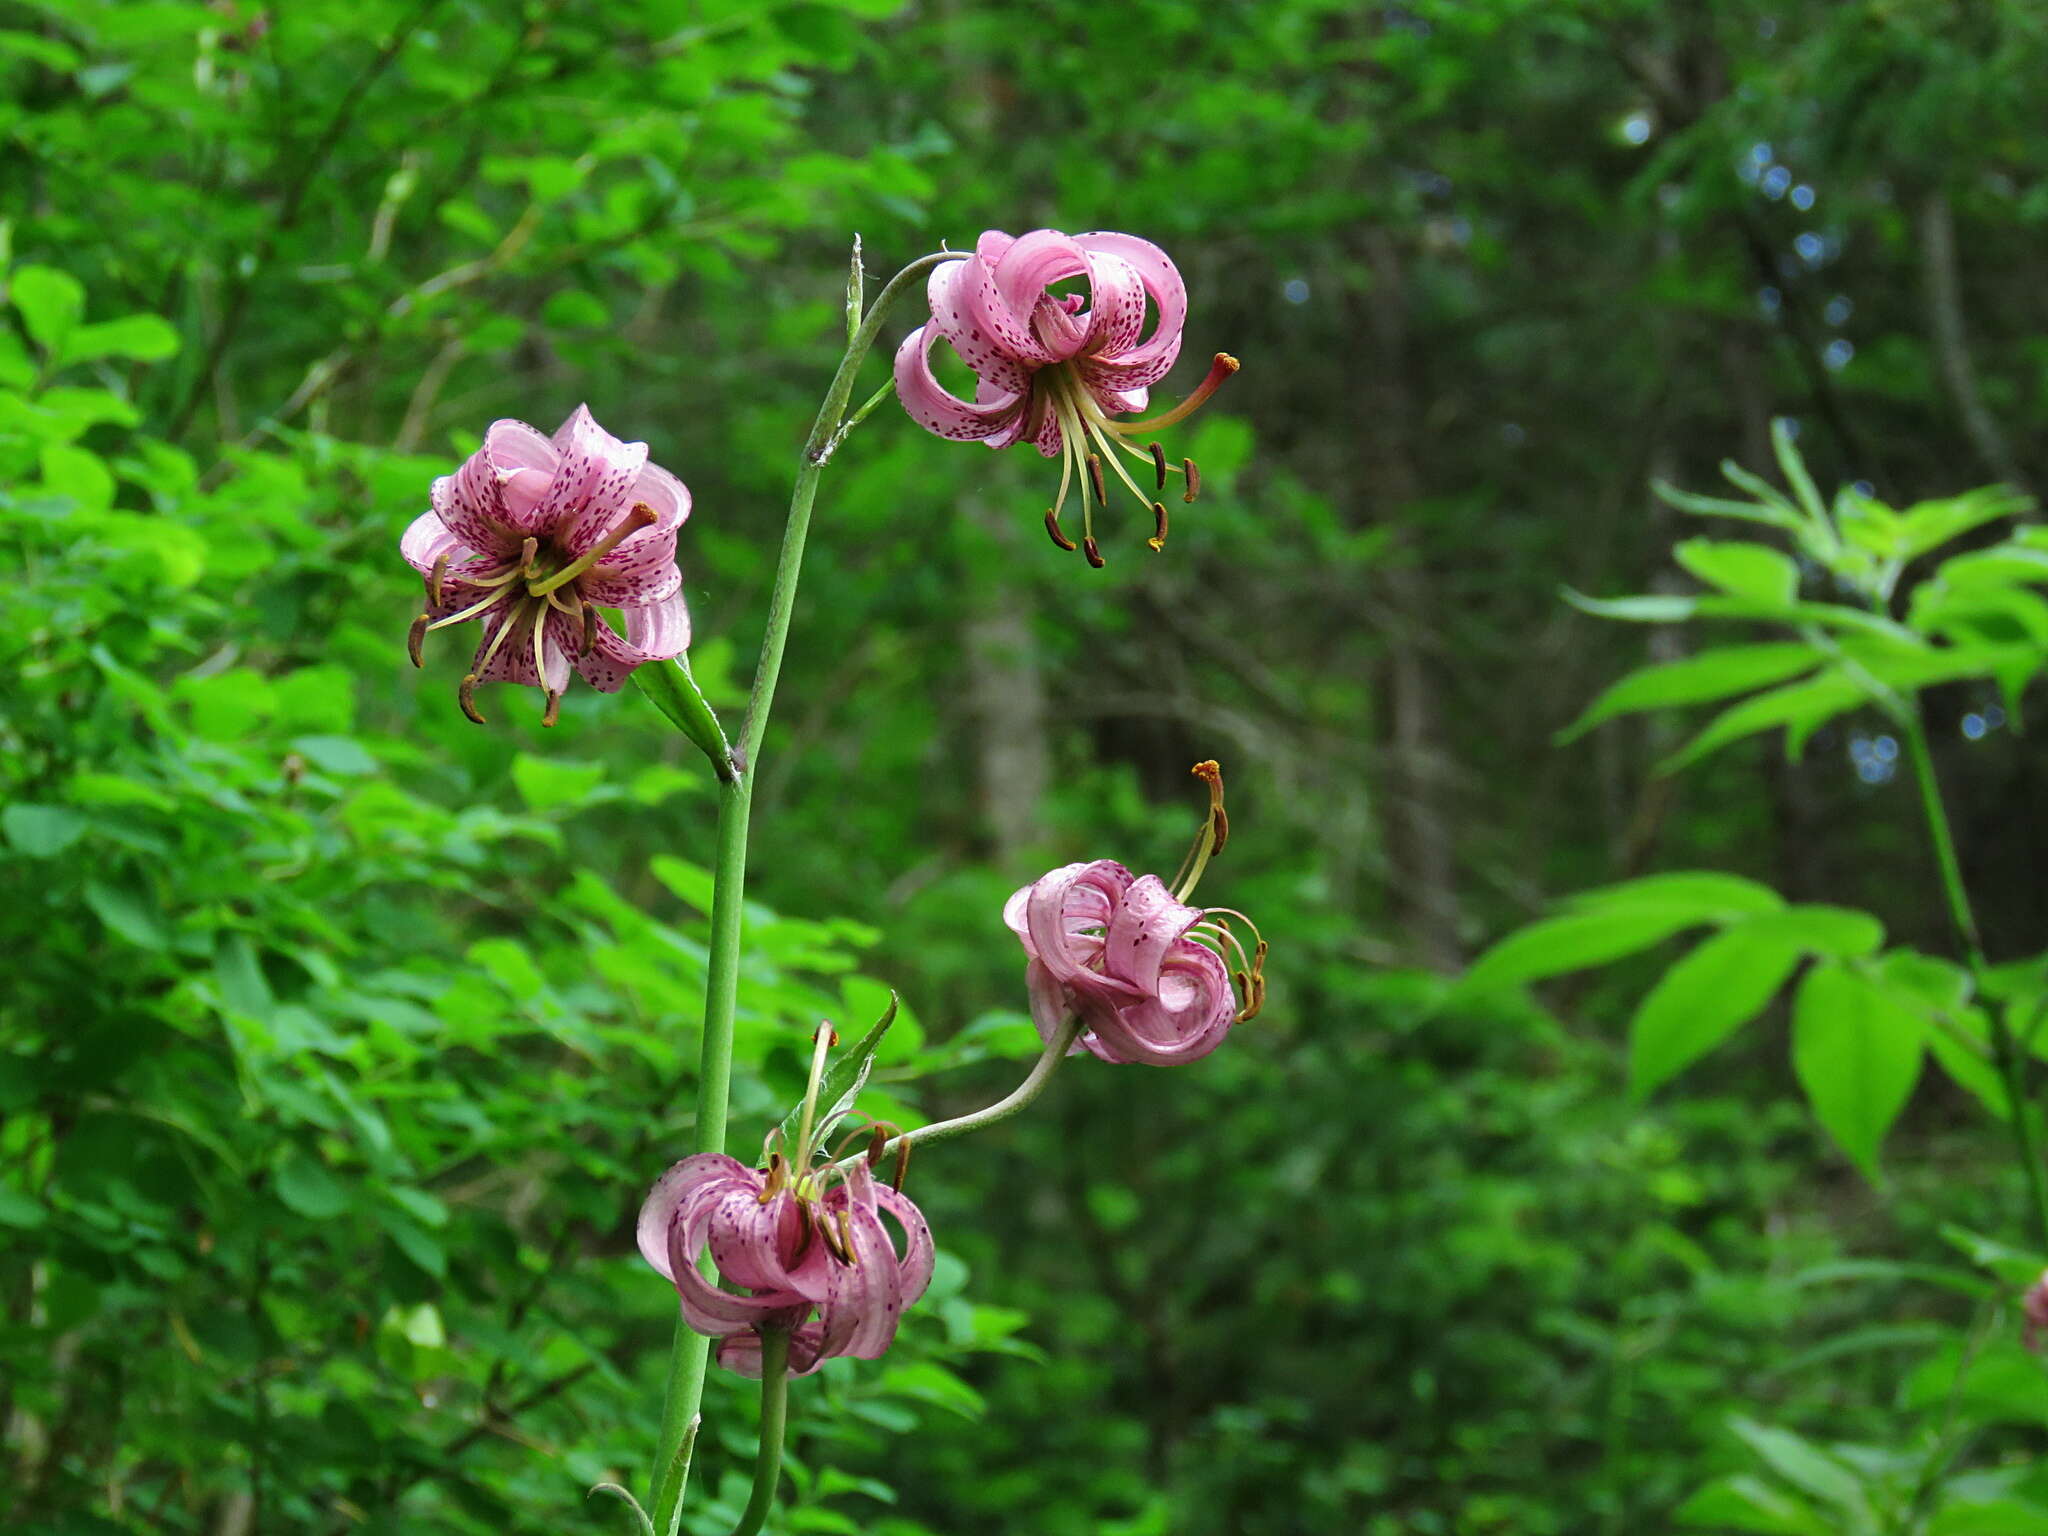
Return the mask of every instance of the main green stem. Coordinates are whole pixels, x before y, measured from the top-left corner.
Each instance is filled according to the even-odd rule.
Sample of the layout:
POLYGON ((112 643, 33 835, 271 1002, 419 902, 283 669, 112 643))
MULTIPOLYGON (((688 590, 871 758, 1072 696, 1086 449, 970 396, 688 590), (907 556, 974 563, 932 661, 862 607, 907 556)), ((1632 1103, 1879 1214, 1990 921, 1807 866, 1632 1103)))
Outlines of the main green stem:
MULTIPOLYGON (((1965 882, 1927 738, 1923 716, 1916 700, 1904 731, 1950 914, 1979 986, 1988 964, 1965 882)), ((1992 1024, 1994 1050, 2006 1091, 2014 1148, 2027 1182, 2038 1241, 2048 1250, 2048 1186, 2027 1102, 2025 1058, 2015 1037, 2005 1008, 1994 1003, 1987 1010, 1992 1024)))
MULTIPOLYGON (((940 252, 912 263, 892 278, 854 331, 800 456, 746 719, 732 757, 735 773, 720 784, 709 959, 698 1087, 695 1152, 720 1154, 725 1148, 752 790, 787 642, 818 481, 841 430, 854 379, 889 309, 916 276, 958 255, 940 252)), ((656 1536, 669 1536, 684 1490, 688 1463, 678 1455, 687 1426, 699 1415, 711 1344, 678 1320, 655 1459, 654 1524, 656 1536)))
POLYGON ((730 1536, 756 1536, 772 1506, 778 1484, 785 1438, 790 1334, 785 1328, 762 1329, 762 1381, 760 1426, 755 1478, 750 1500, 730 1536))

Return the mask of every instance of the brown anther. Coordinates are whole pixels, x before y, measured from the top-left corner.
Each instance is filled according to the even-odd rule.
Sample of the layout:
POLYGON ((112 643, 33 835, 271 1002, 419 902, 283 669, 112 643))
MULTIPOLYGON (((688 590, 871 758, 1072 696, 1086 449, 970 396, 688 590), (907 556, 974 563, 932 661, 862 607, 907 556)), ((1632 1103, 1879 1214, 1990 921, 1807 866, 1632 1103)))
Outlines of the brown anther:
POLYGON ((458 686, 458 703, 466 717, 474 723, 481 725, 487 723, 486 718, 479 712, 474 701, 474 694, 480 680, 475 673, 465 675, 458 686))
POLYGON ((1244 999, 1243 1004, 1234 1019, 1235 1023, 1244 1023, 1256 1018, 1262 1010, 1265 997, 1265 987, 1263 979, 1256 972, 1248 974, 1241 970, 1234 973, 1234 980, 1244 999))
POLYGON ((1091 535, 1084 538, 1083 545, 1084 554, 1089 564, 1096 569, 1102 569, 1107 563, 1101 553, 1096 539, 1091 535))
POLYGON ((1164 503, 1155 501, 1152 505, 1155 521, 1155 534, 1145 542, 1156 552, 1162 550, 1168 534, 1168 512, 1164 503))
POLYGON ((581 606, 579 614, 582 628, 579 655, 589 656, 595 647, 598 619, 598 613, 595 605, 586 601, 581 606))
POLYGON ((759 1204, 766 1205, 779 1194, 787 1176, 787 1164, 780 1151, 770 1154, 765 1174, 763 1188, 758 1200, 759 1204))
POLYGON ((1096 505, 1104 507, 1108 505, 1103 471, 1099 455, 1091 453, 1087 458, 1087 466, 1090 484, 1095 500, 1096 505))
POLYGON ((897 1154, 896 1165, 890 1185, 897 1193, 901 1193, 905 1179, 912 1149, 912 1144, 907 1138, 899 1136, 897 1140, 897 1154))
POLYGON ((444 579, 450 563, 450 554, 444 553, 437 557, 428 579, 428 590, 433 604, 438 607, 444 603, 444 579))
POLYGON ((1183 458, 1182 463, 1185 481, 1184 503, 1192 503, 1198 498, 1201 483, 1199 470, 1195 462, 1190 458, 1183 458))
POLYGON ((1078 546, 1064 534, 1060 527, 1055 509, 1048 508, 1045 514, 1045 525, 1047 532, 1055 546, 1064 551, 1070 552, 1075 550, 1078 546))
POLYGON ((890 1128, 878 1122, 869 1128, 870 1145, 866 1154, 866 1163, 871 1168, 878 1164, 883 1155, 890 1138, 890 1128))
POLYGON ((546 703, 541 723, 544 728, 550 728, 557 724, 562 696, 560 691, 549 691, 546 695, 546 703))
POLYGON ((851 1234, 850 1216, 847 1210, 841 1209, 836 1213, 840 1239, 843 1249, 846 1263, 850 1266, 858 1266, 858 1256, 851 1234))
POLYGON ((1166 456, 1160 443, 1154 441, 1147 445, 1155 466, 1156 476, 1156 489, 1164 490, 1168 472, 1166 456))
POLYGON ((829 1034, 828 1047, 836 1048, 840 1040, 839 1034, 828 1021, 821 1021, 819 1028, 810 1038, 815 1045, 821 1032, 829 1034))
POLYGON ((850 1240, 850 1234, 845 1225, 846 1213, 842 1211, 838 1212, 839 1224, 834 1224, 834 1213, 819 1211, 816 1215, 818 1231, 830 1253, 841 1262, 850 1265, 855 1262, 850 1240))
POLYGON ((412 623, 407 638, 407 652, 412 664, 416 668, 423 668, 423 645, 431 620, 431 614, 422 612, 412 623))
POLYGON ((523 574, 531 571, 538 554, 538 541, 536 536, 528 536, 523 541, 518 569, 523 574))

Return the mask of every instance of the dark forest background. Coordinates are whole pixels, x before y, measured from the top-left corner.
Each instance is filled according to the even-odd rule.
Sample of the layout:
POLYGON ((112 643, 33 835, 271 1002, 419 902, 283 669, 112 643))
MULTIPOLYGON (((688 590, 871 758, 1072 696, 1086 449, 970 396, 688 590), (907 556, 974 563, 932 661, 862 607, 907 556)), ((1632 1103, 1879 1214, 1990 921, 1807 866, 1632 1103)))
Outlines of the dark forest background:
MULTIPOLYGON (((417 592, 395 540, 495 416, 553 426, 581 400, 692 487, 682 544, 699 680, 729 715, 741 704, 797 448, 834 363, 851 236, 876 275, 987 228, 1125 229, 1170 250, 1193 296, 1173 400, 1225 349, 1244 369, 1178 439, 1206 479, 1161 556, 1112 514, 1099 573, 1044 540, 1045 462, 941 441, 885 406, 831 464, 759 793, 734 1119, 742 1143, 799 1094, 810 1028, 906 1001, 870 1107, 907 1122, 1001 1094, 1035 1049, 1002 898, 1055 862, 1103 856, 1170 870, 1197 820, 1196 758, 1224 761, 1234 835, 1203 896, 1251 912, 1273 942, 1266 1013, 1198 1067, 1068 1069, 1034 1114, 921 1159, 912 1180, 947 1258, 894 1353, 799 1385, 787 1531, 1104 1536, 1858 1530, 2023 1536, 2048 1399, 2009 1304, 1926 1279, 1957 1256, 1944 1222, 2019 1238, 2019 1178, 2001 1135, 1946 1078, 1924 1081, 1869 1182, 1799 1103, 1777 1013, 1644 1105, 1624 1097, 1623 1031, 1651 961, 1518 996, 1452 990, 1469 959, 1570 891, 1666 869, 1717 868, 1879 915, 1899 938, 1939 952, 1947 930, 1911 791, 1864 714, 1829 724, 1797 763, 1763 736, 1676 778, 1655 773, 1679 728, 1627 719, 1560 746, 1555 732, 1630 667, 1684 654, 1684 632, 1598 622, 1559 596, 1678 589, 1657 479, 1711 490, 1724 457, 1773 476, 1770 422, 1786 417, 1815 476, 1901 505, 1987 483, 2048 483, 2046 9, 2032 0, 1568 0, 743 3, 739 0, 55 0, 0 9, 0 960, 0 1522, 32 1532, 549 1532, 626 1527, 590 1483, 644 1480, 674 1304, 629 1239, 642 1187, 687 1144, 712 840, 710 777, 641 697, 571 693, 555 731, 509 696, 477 730, 455 708, 460 642, 405 665, 417 592), (1943 1462, 1898 1518, 1871 1493, 1982 1396, 1952 1365, 1993 1352, 2003 1395, 1943 1462)), ((1988 682, 1930 693, 1930 728, 1994 961, 2041 945, 2044 758, 1988 682)), ((723 1531, 745 1495, 751 1395, 714 1381, 688 1530, 723 1531)))

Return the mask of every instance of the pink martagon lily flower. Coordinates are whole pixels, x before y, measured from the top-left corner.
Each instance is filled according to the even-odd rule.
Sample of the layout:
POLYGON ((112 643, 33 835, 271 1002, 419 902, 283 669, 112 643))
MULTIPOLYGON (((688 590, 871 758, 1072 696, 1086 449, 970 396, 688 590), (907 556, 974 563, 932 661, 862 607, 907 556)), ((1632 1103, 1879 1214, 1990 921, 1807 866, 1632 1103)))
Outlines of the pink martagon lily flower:
POLYGON ((620 442, 581 405, 551 438, 521 422, 503 419, 490 425, 481 448, 454 473, 432 483, 429 510, 414 521, 401 539, 401 554, 426 580, 427 606, 413 624, 407 647, 416 666, 427 633, 476 619, 484 632, 457 696, 466 716, 483 724, 473 693, 481 682, 499 680, 540 687, 547 697, 543 723, 553 725, 572 667, 601 692, 617 691, 637 665, 680 655, 690 642, 690 624, 675 553, 678 530, 690 512, 690 492, 674 475, 648 461, 646 444, 620 442), (623 637, 600 615, 606 607, 621 611, 623 637))
POLYGON ((683 1316, 693 1330, 720 1339, 718 1362, 744 1376, 761 1375, 761 1327, 790 1329, 790 1374, 806 1375, 831 1356, 879 1358, 893 1341, 902 1311, 921 1297, 931 1277, 935 1253, 928 1226, 915 1205, 898 1190, 875 1180, 866 1161, 857 1161, 825 1181, 823 1169, 797 1176, 776 1153, 764 1171, 720 1154, 699 1154, 677 1162, 657 1181, 642 1207, 637 1230, 639 1249, 648 1263, 676 1286, 683 1316), (696 1263, 707 1244, 720 1276, 743 1292, 724 1290, 701 1275, 696 1263), (900 1253, 881 1217, 884 1212, 899 1224, 905 1237, 900 1253))
POLYGON ((1236 358, 1219 352, 1202 384, 1176 408, 1136 422, 1117 419, 1147 407, 1150 388, 1164 377, 1179 355, 1187 309, 1185 285, 1171 260, 1154 244, 1127 234, 1100 231, 1073 236, 1042 228, 1016 238, 997 230, 982 233, 972 254, 934 269, 927 286, 933 318, 903 341, 894 360, 898 396, 913 419, 940 436, 1001 448, 1027 441, 1063 461, 1059 492, 1044 521, 1059 548, 1076 548, 1058 522, 1070 490, 1079 481, 1083 510, 1083 548, 1091 565, 1105 563, 1091 529, 1094 507, 1107 505, 1105 466, 1153 515, 1152 549, 1162 548, 1168 527, 1166 504, 1140 488, 1121 460, 1127 454, 1153 472, 1159 492, 1172 472, 1184 476, 1184 501, 1195 501, 1201 479, 1191 458, 1172 466, 1157 441, 1140 450, 1133 441, 1189 416, 1239 367, 1236 358), (974 401, 962 400, 942 386, 931 370, 930 348, 945 341, 979 379, 974 401), (1052 292, 1053 286, 1076 278, 1086 281, 1087 294, 1052 292), (1148 301, 1156 320, 1146 329, 1148 301))
POLYGON ((1027 981, 1034 1021, 1048 1044, 1068 1017, 1078 1016, 1083 1028, 1074 1046, 1109 1062, 1171 1065, 1198 1059, 1214 1050, 1233 1026, 1257 1015, 1264 998, 1263 962, 1266 946, 1249 920, 1231 909, 1195 907, 1186 903, 1205 866, 1227 839, 1220 772, 1212 761, 1193 770, 1211 782, 1212 809, 1174 887, 1154 875, 1137 876, 1111 859, 1069 864, 1016 891, 1005 906, 1004 918, 1028 954, 1027 981), (1249 950, 1235 935, 1232 918, 1247 925, 1254 941, 1249 950))

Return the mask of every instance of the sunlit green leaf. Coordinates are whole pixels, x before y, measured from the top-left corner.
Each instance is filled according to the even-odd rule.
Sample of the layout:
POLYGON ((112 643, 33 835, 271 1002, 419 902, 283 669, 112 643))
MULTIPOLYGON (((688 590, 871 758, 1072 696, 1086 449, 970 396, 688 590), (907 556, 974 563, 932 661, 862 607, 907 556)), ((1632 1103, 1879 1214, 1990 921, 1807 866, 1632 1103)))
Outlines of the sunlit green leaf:
POLYGON ((1715 1047, 1758 1013, 1778 991, 1802 957, 1799 943, 1776 933, 1774 915, 1749 919, 1706 938, 1666 972, 1638 1007, 1630 1025, 1630 1084, 1632 1093, 1641 1098, 1715 1047))
POLYGON ((1882 1142, 1906 1103, 1922 1069, 1924 1024, 1865 975, 1836 964, 1821 964, 1811 970, 1799 987, 1793 1013, 1792 1056, 1794 1069, 1818 1119, 1867 1177, 1876 1180, 1882 1142))
POLYGON ((1690 657, 1638 670, 1608 688, 1585 712, 1559 735, 1560 742, 1571 740, 1596 725, 1624 713, 1712 701, 1782 681, 1814 666, 1822 659, 1821 653, 1805 643, 1788 642, 1718 647, 1690 657))

